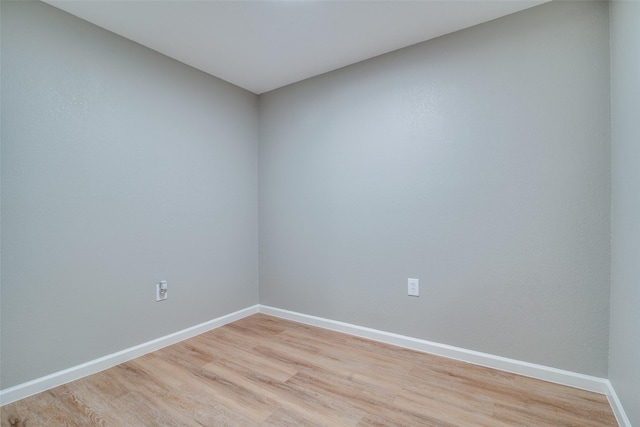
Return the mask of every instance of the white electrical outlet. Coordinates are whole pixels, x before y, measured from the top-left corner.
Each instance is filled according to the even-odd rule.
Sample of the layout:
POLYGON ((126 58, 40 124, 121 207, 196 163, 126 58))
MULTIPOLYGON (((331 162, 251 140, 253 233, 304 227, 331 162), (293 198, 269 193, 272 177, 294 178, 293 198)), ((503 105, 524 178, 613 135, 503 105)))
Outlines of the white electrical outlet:
POLYGON ((419 279, 415 278, 409 278, 408 281, 408 295, 410 296, 414 296, 418 297, 419 295, 419 279))
POLYGON ((168 295, 168 291, 167 282, 165 281, 160 281, 160 282, 156 284, 156 301, 162 301, 166 300, 168 295))

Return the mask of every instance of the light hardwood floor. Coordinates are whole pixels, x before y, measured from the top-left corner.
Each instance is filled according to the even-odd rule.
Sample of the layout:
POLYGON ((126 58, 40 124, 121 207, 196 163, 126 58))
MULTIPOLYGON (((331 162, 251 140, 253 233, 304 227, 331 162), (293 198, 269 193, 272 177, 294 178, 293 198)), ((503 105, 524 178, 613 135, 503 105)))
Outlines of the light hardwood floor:
POLYGON ((83 426, 100 425, 125 426, 445 426, 616 426, 616 421, 605 396, 346 335, 261 314, 257 314, 102 372, 2 407, 1 412, 3 427, 16 420, 26 427, 63 425, 83 426))

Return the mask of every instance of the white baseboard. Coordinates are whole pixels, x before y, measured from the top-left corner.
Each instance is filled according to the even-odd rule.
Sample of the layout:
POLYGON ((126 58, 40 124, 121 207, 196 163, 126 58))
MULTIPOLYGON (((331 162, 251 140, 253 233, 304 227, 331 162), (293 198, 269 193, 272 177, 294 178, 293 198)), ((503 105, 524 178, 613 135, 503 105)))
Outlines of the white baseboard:
POLYGON ((251 315, 257 313, 259 309, 258 305, 249 307, 188 328, 165 336, 73 367, 24 383, 0 391, 0 405, 4 405, 90 375, 152 352, 211 330, 251 315))
POLYGON ((262 305, 255 305, 139 345, 96 359, 92 361, 21 384, 0 391, 0 406, 7 404, 101 371, 219 327, 259 312, 269 315, 394 345, 530 377, 599 393, 607 396, 619 425, 623 427, 632 427, 613 387, 608 379, 600 378, 479 352, 382 331, 351 324, 262 305))
POLYGON ((258 310, 262 313, 323 328, 394 345, 500 370, 538 379, 608 395, 612 389, 607 379, 582 374, 517 360, 438 343, 432 342, 346 323, 285 310, 268 306, 260 305, 258 310))
POLYGON ((621 402, 618 397, 613 386, 609 380, 607 380, 608 386, 607 398, 611 406, 617 421, 620 427, 632 427, 631 423, 625 412, 621 402))

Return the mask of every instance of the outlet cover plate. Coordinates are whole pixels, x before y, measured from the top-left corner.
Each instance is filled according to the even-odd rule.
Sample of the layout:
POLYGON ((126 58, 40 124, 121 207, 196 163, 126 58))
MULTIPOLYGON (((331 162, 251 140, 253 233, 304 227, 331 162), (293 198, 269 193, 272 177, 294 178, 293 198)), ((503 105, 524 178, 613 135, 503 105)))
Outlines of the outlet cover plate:
MULTIPOLYGON (((156 300, 157 302, 166 300, 168 296, 168 290, 166 290, 163 292, 161 292, 161 283, 156 283, 156 300)), ((166 282, 164 282, 165 288, 166 286, 166 282)))
POLYGON ((415 278, 409 278, 408 281, 408 295, 411 296, 419 297, 419 279, 415 278))

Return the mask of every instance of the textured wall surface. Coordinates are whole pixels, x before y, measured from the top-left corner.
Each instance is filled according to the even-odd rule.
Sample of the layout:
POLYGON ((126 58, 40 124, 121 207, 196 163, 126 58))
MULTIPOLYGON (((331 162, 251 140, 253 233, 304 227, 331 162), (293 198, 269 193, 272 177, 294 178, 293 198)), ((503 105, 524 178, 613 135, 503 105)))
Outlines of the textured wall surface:
POLYGON ((611 6, 611 111, 612 147, 612 248, 611 317, 609 377, 633 426, 640 426, 640 265, 638 257, 640 248, 640 80, 640 2, 614 1, 611 6))
POLYGON ((554 2, 386 55, 260 96, 260 302, 268 305, 601 377, 607 376, 610 261, 610 167, 608 9, 607 3, 554 2), (407 277, 420 278, 421 297, 407 297, 407 277))
POLYGON ((39 2, 2 2, 2 228, 1 387, 5 388, 136 345, 257 303, 257 96, 163 56, 39 2), (169 300, 155 303, 155 283, 161 279, 169 282, 169 300))
MULTIPOLYGON (((607 3, 555 2, 333 72, 260 96, 260 165, 258 169, 258 97, 38 2, 2 2, 1 226, 2 230, 0 389, 22 383, 258 303, 257 260, 258 241, 257 170, 260 178, 260 303, 597 376, 607 376, 610 261, 609 43, 607 3), (169 301, 155 303, 153 285, 161 279, 169 281, 169 301), (406 278, 421 278, 421 297, 406 297, 406 278)), ((614 57, 614 135, 619 134, 614 150, 614 255, 611 339, 612 380, 628 409, 637 395, 637 309, 637 273, 629 257, 637 253, 636 172, 637 130, 623 113, 638 106, 622 95, 633 84, 624 57, 614 57)), ((637 15, 613 17, 615 49, 631 43, 637 15)))

